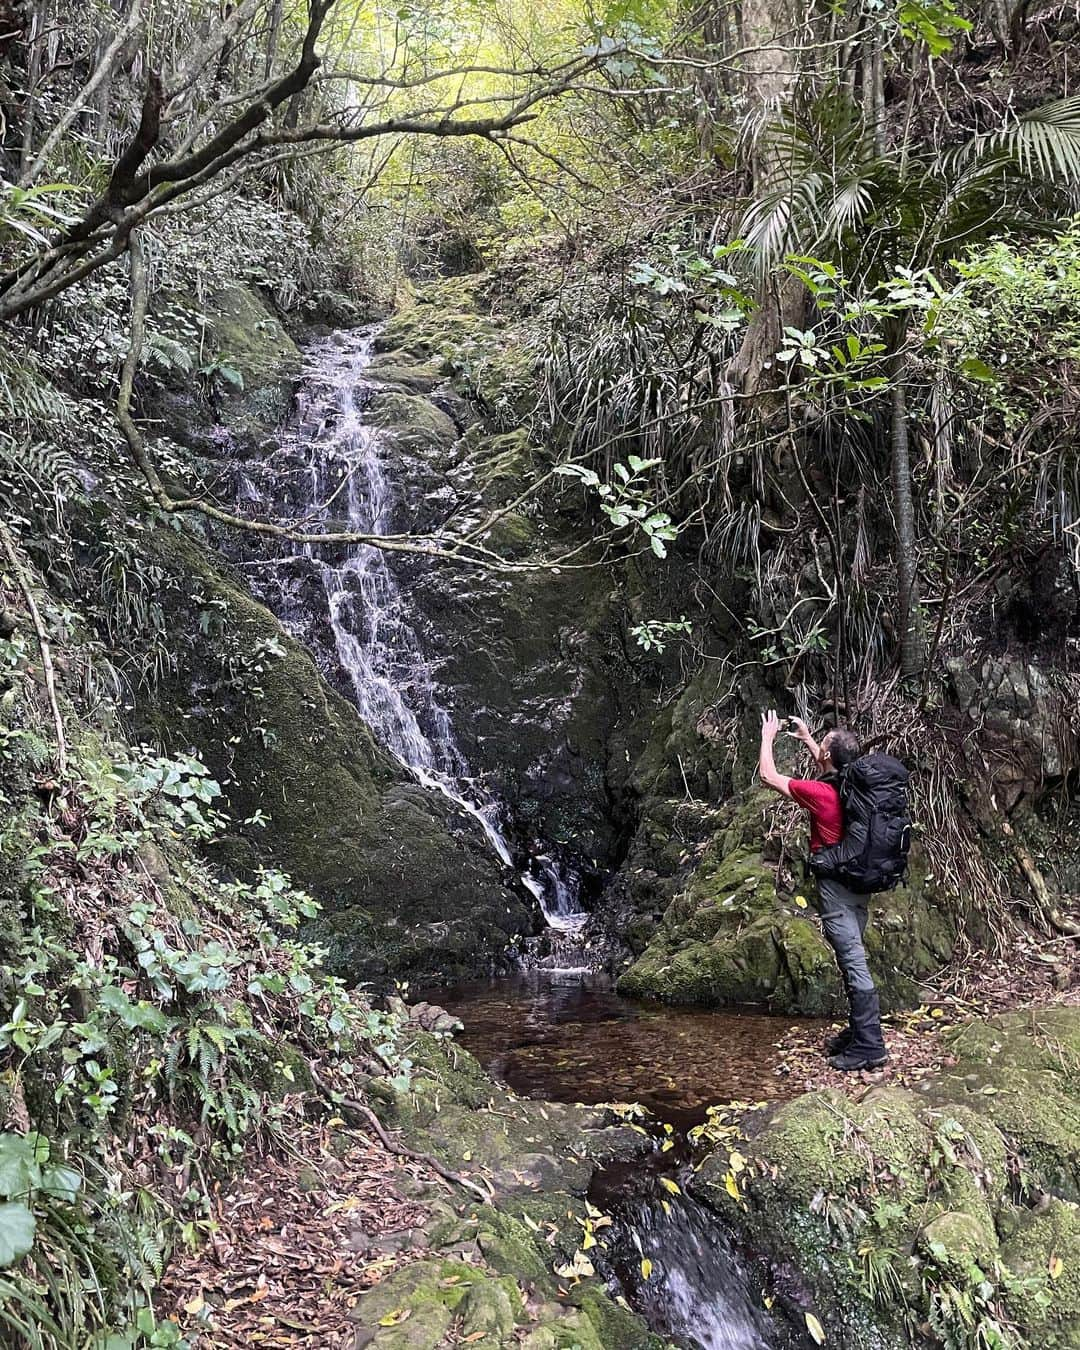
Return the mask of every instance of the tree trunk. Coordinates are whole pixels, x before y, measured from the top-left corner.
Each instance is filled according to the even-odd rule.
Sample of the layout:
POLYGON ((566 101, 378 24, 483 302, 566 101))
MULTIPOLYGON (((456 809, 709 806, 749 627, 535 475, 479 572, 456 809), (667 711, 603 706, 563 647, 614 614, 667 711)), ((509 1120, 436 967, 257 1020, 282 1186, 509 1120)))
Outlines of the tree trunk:
POLYGON ((922 667, 924 656, 918 619, 917 548, 914 504, 910 458, 908 418, 905 383, 906 364, 902 353, 896 356, 893 365, 891 395, 890 450, 893 511, 897 539, 896 554, 898 600, 898 637, 901 674, 906 677, 917 674, 922 667))
MULTIPOLYGON (((744 53, 743 66, 749 123, 759 125, 772 120, 789 101, 797 76, 796 50, 798 21, 793 0, 744 0, 741 12, 741 40, 744 53)), ((747 396, 777 384, 774 358, 785 326, 801 327, 806 299, 804 287, 794 279, 765 276, 759 285, 758 306, 728 373, 731 382, 747 396)), ((774 192, 790 181, 787 164, 767 137, 759 136, 753 147, 751 166, 754 193, 774 192)))

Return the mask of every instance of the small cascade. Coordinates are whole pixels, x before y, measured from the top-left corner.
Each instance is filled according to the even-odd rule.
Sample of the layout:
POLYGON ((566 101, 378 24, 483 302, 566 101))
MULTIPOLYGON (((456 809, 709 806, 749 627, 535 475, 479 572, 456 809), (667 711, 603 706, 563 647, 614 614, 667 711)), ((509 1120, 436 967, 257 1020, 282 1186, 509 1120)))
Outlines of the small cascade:
MULTIPOLYGON (((494 853, 505 866, 518 868, 522 885, 534 896, 557 945, 578 953, 572 964, 580 966, 580 935, 588 915, 578 906, 579 878, 546 854, 538 854, 519 867, 504 824, 505 808, 471 772, 456 740, 449 713, 440 701, 431 662, 426 658, 406 599, 383 549, 365 544, 334 549, 306 546, 300 555, 259 561, 252 585, 287 627, 345 675, 355 705, 379 742, 426 787, 439 793, 477 822, 494 853), (333 651, 313 615, 321 599, 333 651)), ((365 417, 365 407, 376 385, 366 375, 375 336, 371 329, 333 335, 310 348, 296 413, 277 451, 259 472, 250 466, 239 477, 237 495, 247 506, 299 519, 310 532, 330 529, 378 535, 394 534, 395 492, 384 461, 384 437, 365 417)))
POLYGON ((620 1217, 627 1234, 626 1245, 637 1257, 636 1267, 631 1264, 623 1277, 632 1289, 632 1301, 656 1330, 695 1350, 769 1350, 777 1345, 778 1330, 764 1309, 755 1305, 745 1271, 713 1215, 685 1196, 671 1201, 666 1212, 660 1205, 642 1205, 620 1217), (641 1277, 641 1261, 651 1262, 648 1281, 641 1277))
POLYGON ((767 1311, 745 1265, 736 1252, 716 1215, 684 1192, 675 1196, 659 1188, 658 1177, 671 1170, 661 1157, 613 1164, 595 1177, 589 1197, 614 1218, 605 1272, 614 1278, 654 1331, 691 1350, 794 1350, 805 1343, 767 1311))

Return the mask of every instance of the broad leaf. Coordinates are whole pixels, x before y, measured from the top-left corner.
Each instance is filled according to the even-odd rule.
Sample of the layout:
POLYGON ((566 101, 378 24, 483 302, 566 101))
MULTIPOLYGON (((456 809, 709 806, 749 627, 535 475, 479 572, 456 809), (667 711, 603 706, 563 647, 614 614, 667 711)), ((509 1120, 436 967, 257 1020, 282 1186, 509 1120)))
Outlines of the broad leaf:
POLYGON ((0 1206, 0 1268, 9 1267, 27 1255, 33 1244, 36 1225, 34 1216, 26 1206, 16 1203, 5 1203, 0 1206))

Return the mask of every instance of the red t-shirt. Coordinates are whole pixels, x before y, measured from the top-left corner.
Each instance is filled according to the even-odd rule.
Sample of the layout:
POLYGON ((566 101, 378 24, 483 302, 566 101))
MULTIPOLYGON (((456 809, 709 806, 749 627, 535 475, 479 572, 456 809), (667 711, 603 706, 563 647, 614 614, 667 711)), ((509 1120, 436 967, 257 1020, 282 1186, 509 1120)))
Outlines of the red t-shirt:
POLYGON ((789 784, 792 798, 810 814, 810 851, 814 852, 823 847, 838 843, 843 835, 843 814, 839 793, 836 787, 826 781, 791 778, 789 784))

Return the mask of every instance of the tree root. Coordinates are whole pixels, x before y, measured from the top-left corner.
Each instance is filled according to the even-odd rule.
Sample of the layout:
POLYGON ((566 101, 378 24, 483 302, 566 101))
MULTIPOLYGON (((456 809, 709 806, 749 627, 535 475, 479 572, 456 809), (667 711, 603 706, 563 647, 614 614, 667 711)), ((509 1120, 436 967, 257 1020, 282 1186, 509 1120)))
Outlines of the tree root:
POLYGON ((1080 937, 1080 923, 1063 914, 1061 910, 1055 907, 1046 911, 1046 917, 1053 928, 1064 935, 1076 938, 1080 937))
POLYGON ((444 1179, 471 1192, 484 1204, 491 1204, 493 1197, 490 1189, 486 1190, 473 1180, 445 1167, 430 1154, 412 1149, 391 1139, 381 1122, 371 1108, 362 1102, 335 1092, 309 1067, 312 1079, 316 1086, 332 1105, 358 1117, 378 1139, 382 1146, 393 1155, 419 1162, 428 1167, 444 1179))

